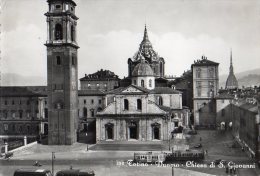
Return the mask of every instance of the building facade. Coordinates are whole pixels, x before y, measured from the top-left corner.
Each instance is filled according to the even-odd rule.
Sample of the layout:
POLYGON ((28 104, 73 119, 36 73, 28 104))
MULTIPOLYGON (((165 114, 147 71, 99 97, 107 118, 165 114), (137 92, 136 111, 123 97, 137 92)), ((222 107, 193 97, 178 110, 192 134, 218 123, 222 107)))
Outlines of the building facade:
POLYGON ((144 141, 169 140, 173 131, 181 126, 187 126, 189 122, 189 115, 188 111, 182 108, 182 96, 181 92, 168 87, 156 87, 156 78, 164 75, 164 60, 159 58, 155 53, 149 40, 146 27, 145 30, 143 40, 140 45, 139 51, 137 53, 133 58, 134 62, 130 59, 128 60, 129 68, 129 77, 127 78, 130 85, 117 88, 106 93, 106 107, 96 115, 96 142, 109 141, 144 141), (156 67, 150 63, 155 62, 160 65, 161 60, 162 62, 161 69, 156 67))
POLYGON ((108 70, 104 70, 102 69, 92 74, 86 75, 82 78, 80 80, 81 90, 93 90, 108 91, 119 87, 119 82, 120 80, 116 74, 115 76, 115 73, 108 70))
POLYGON ((199 126, 214 126, 216 122, 215 109, 215 101, 214 99, 218 92, 219 88, 219 84, 218 63, 209 60, 204 56, 202 56, 202 59, 194 62, 191 67, 192 68, 193 82, 193 107, 194 121, 194 125, 199 126))
POLYGON ((47 20, 47 40, 46 44, 47 50, 47 72, 48 94, 49 108, 48 106, 49 122, 49 128, 48 145, 70 145, 76 142, 77 136, 76 137, 78 126, 78 69, 77 48, 78 50, 76 31, 77 22, 78 18, 75 14, 75 9, 76 5, 74 1, 70 0, 63 0, 59 1, 53 0, 48 0, 49 10, 46 14, 47 20))
POLYGON ((48 120, 48 108, 46 92, 46 87, 0 87, 0 140, 19 139, 23 139, 25 135, 29 139, 35 139, 42 135, 48 135, 48 126, 46 125, 48 120))

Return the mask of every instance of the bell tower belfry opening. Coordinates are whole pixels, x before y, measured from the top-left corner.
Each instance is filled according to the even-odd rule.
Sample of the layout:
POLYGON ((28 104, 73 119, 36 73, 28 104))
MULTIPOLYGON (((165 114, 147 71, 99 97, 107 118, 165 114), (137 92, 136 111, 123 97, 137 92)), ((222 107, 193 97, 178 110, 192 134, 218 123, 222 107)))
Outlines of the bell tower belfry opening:
POLYGON ((49 125, 48 130, 48 145, 70 145, 76 142, 77 138, 78 120, 78 69, 77 48, 78 50, 77 38, 76 34, 77 28, 77 22, 78 18, 75 14, 76 3, 72 0, 47 0, 49 6, 49 10, 45 15, 47 18, 47 39, 46 43, 47 51, 47 65, 48 103, 48 121, 49 125))

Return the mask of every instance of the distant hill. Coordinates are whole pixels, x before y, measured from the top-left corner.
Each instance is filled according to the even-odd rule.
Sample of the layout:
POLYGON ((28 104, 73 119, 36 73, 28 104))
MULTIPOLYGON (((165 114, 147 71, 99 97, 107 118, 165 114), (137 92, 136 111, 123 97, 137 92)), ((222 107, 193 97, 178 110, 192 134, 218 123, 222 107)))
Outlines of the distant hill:
MULTIPOLYGON (((260 68, 256 69, 250 70, 244 72, 236 73, 235 74, 236 77, 238 81, 239 86, 242 87, 243 85, 246 86, 250 86, 254 85, 259 86, 260 84, 260 68)), ((220 82, 220 87, 225 87, 226 80, 228 76, 229 75, 220 75, 220 80, 219 84, 220 82)))
POLYGON ((1 86, 46 86, 47 84, 47 79, 43 77, 37 76, 22 76, 17 74, 9 73, 2 73, 1 76, 1 86))
MULTIPOLYGON (((46 86, 47 84, 47 80, 45 77, 37 76, 22 76, 18 74, 9 73, 5 73, 1 75, 1 86, 46 86)), ((260 68, 256 69, 250 70, 244 72, 236 73, 235 74, 238 81, 240 87, 243 85, 248 86, 255 85, 259 86, 260 84, 260 68)), ((220 75, 220 79, 219 84, 220 82, 220 87, 225 87, 226 80, 228 75, 220 75)))

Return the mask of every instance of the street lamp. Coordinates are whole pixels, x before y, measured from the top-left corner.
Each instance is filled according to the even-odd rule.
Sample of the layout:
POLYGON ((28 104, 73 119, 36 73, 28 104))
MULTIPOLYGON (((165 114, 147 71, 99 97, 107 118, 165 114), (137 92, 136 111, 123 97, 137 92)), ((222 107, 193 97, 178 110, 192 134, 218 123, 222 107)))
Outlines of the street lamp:
POLYGON ((54 175, 54 164, 55 156, 55 152, 52 152, 52 175, 54 175))
POLYGON ((169 152, 171 149, 171 134, 170 132, 169 139, 169 152))

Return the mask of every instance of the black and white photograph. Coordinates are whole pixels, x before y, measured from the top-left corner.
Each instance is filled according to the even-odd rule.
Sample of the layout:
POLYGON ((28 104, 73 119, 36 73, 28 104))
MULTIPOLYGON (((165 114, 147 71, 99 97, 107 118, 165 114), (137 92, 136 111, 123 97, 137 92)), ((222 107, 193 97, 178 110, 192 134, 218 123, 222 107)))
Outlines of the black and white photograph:
POLYGON ((0 0, 0 176, 178 176, 260 176, 260 170, 260 0, 102 0, 0 0))

